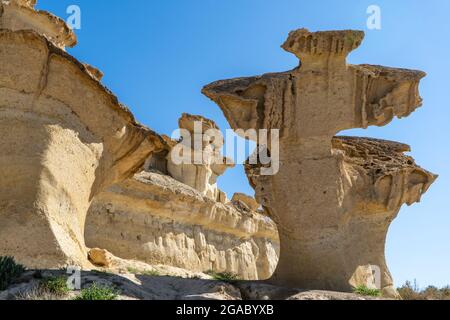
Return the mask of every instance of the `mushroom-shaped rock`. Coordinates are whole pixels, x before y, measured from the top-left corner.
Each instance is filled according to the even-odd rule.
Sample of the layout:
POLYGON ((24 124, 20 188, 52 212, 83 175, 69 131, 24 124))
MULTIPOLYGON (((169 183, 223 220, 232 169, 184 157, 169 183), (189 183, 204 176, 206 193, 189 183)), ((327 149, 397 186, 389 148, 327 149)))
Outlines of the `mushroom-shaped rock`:
POLYGON ((292 145, 309 144, 304 141, 311 138, 324 142, 313 144, 312 149, 322 145, 322 154, 330 154, 331 137, 343 130, 377 125, 382 126, 390 122, 394 116, 406 117, 422 104, 418 91, 419 80, 425 76, 425 72, 368 65, 348 65, 345 60, 350 48, 359 46, 363 37, 363 33, 354 31, 338 31, 309 33, 302 29, 297 32, 292 32, 283 47, 290 52, 294 52, 298 56, 302 56, 301 48, 308 48, 299 67, 291 71, 282 73, 271 73, 256 77, 242 78, 214 82, 203 89, 203 93, 214 101, 220 106, 233 129, 279 129, 281 140, 293 140, 292 145))
POLYGON ((192 115, 184 113, 179 120, 179 126, 181 130, 181 142, 172 147, 167 157, 167 171, 173 178, 199 191, 204 195, 214 200, 222 202, 226 202, 226 196, 217 188, 217 178, 222 175, 229 168, 234 166, 232 160, 224 157, 221 153, 221 148, 223 145, 223 136, 214 121, 205 118, 201 116, 192 115))
POLYGON ((346 63, 346 55, 361 44, 365 33, 358 31, 336 31, 311 33, 304 28, 291 33, 283 48, 301 58, 301 65, 292 71, 267 74, 262 76, 218 81, 205 87, 202 92, 219 105, 233 129, 279 129, 280 171, 274 175, 260 175, 262 165, 246 165, 249 179, 256 192, 256 199, 277 223, 280 235, 281 249, 279 265, 271 281, 283 285, 302 288, 350 291, 365 276, 355 276, 364 266, 375 265, 381 270, 381 287, 387 296, 397 296, 384 258, 384 245, 388 226, 404 203, 411 204, 419 199, 436 177, 415 165, 412 159, 401 154, 410 147, 397 143, 358 138, 333 138, 339 131, 354 128, 365 128, 370 125, 384 126, 396 116, 400 118, 408 115, 421 105, 418 85, 425 72, 366 65, 350 65, 346 63))
MULTIPOLYGON (((4 29, 0 30, 0 119, 0 220, 0 255, 14 256, 19 262, 33 268, 53 268, 71 264, 83 266, 89 265, 84 240, 84 229, 86 214, 92 198, 106 187, 129 177, 139 170, 152 152, 161 149, 163 142, 158 135, 137 123, 128 109, 119 103, 116 97, 99 83, 84 65, 55 45, 50 36, 39 35, 40 27, 33 30, 17 30, 12 26, 9 14, 4 15, 14 6, 22 6, 19 10, 32 10, 33 1, 1 1, 3 13, 0 21, 4 29)), ((30 11, 30 16, 42 14, 30 11)), ((27 23, 26 15, 20 22, 27 23)), ((61 21, 55 20, 58 29, 61 21)))

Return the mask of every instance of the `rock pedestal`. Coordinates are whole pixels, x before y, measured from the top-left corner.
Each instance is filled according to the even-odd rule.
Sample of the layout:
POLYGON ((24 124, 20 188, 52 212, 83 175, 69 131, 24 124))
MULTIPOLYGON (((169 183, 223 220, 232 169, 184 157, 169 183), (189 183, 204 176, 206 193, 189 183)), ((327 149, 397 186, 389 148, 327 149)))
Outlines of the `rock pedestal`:
POLYGON ((17 261, 31 268, 54 268, 69 264, 88 265, 87 254, 84 243, 84 224, 88 208, 93 197, 107 186, 132 176, 143 164, 152 151, 162 147, 160 137, 137 123, 128 109, 120 104, 114 96, 94 78, 87 67, 61 49, 65 46, 75 44, 75 37, 63 21, 47 13, 33 10, 35 1, 0 1, 0 89, 0 194, 0 256, 14 256, 17 261))
POLYGON ((226 197, 224 193, 217 188, 217 178, 222 175, 229 168, 234 166, 234 163, 229 159, 223 157, 220 150, 223 145, 223 137, 217 126, 213 121, 200 116, 196 116, 184 113, 179 120, 179 127, 181 130, 181 142, 176 146, 172 148, 167 157, 167 171, 173 178, 197 190, 202 194, 216 201, 226 202, 226 197))
POLYGON ((366 128, 370 125, 384 126, 396 116, 400 118, 407 116, 422 104, 417 90, 420 79, 425 76, 424 72, 367 65, 350 65, 346 63, 346 55, 361 44, 365 33, 351 30, 312 33, 304 28, 290 33, 283 48, 297 56, 301 62, 300 67, 288 72, 267 74, 262 76, 219 81, 205 87, 202 92, 220 106, 233 129, 280 129, 280 171, 272 176, 262 176, 260 170, 262 165, 247 165, 247 175, 256 192, 256 199, 276 222, 280 235, 281 249, 279 265, 271 281, 280 285, 310 289, 350 291, 370 275, 360 275, 370 264, 380 271, 381 287, 387 296, 396 296, 391 276, 385 262, 384 249, 387 230, 402 205, 415 203, 437 177, 417 166, 412 159, 402 154, 410 148, 398 143, 360 138, 332 138, 340 131, 353 128, 366 128))

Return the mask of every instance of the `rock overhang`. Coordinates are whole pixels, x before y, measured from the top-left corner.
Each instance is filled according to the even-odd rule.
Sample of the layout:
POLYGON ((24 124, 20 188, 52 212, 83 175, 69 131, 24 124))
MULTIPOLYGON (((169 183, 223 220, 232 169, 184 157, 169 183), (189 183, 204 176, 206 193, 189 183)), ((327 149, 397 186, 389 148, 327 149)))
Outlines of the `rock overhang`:
POLYGON ((118 98, 95 77, 86 65, 56 46, 45 37, 32 30, 22 30, 18 31, 0 30, 0 40, 4 49, 0 52, 4 61, 10 61, 10 69, 5 64, 0 70, 0 87, 14 89, 19 92, 36 96, 35 99, 49 99, 60 102, 69 107, 75 115, 112 153, 117 153, 116 162, 128 154, 130 150, 124 145, 119 147, 115 144, 126 138, 136 149, 143 148, 147 150, 138 165, 141 166, 151 151, 158 151, 164 149, 166 144, 160 135, 137 122, 130 110, 124 105, 119 102, 118 98), (18 68, 18 66, 26 62, 30 68, 18 68), (28 57, 30 49, 33 53, 33 58, 28 57), (141 147, 136 148, 137 141, 141 147), (15 48, 8 51, 6 48, 15 48))
POLYGON ((360 46, 365 36, 363 31, 354 30, 322 31, 311 32, 307 29, 303 28, 290 32, 286 41, 281 47, 288 52, 295 54, 300 60, 311 55, 317 57, 327 58, 329 56, 341 56, 345 57, 349 53, 360 46))
POLYGON ((77 37, 71 28, 60 18, 55 16, 47 11, 35 10, 36 1, 20 0, 1 0, 0 5, 0 28, 5 29, 9 29, 15 31, 32 29, 44 35, 57 46, 62 49, 65 47, 74 47, 77 43, 77 37))
POLYGON ((393 141, 379 139, 360 137, 337 136, 332 139, 333 150, 342 153, 346 164, 359 168, 360 172, 362 173, 372 181, 374 187, 377 188, 383 180, 388 177, 394 177, 397 175, 402 175, 403 182, 406 185, 405 192, 409 189, 417 187, 418 193, 403 199, 409 206, 416 202, 420 202, 421 195, 427 192, 430 187, 437 179, 438 175, 432 173, 418 165, 412 157, 404 153, 412 151, 409 145, 393 141))

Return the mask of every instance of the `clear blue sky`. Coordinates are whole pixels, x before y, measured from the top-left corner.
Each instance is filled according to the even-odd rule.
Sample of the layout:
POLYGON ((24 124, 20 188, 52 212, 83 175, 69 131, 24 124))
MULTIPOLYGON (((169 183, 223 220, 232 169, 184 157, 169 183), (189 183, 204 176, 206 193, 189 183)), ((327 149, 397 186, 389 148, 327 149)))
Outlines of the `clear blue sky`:
MULTIPOLYGON (((137 0, 124 1, 112 0, 39 0, 39 8, 48 10, 61 17, 67 18, 66 9, 71 4, 79 5, 82 12, 82 29, 76 31, 79 41, 78 46, 68 51, 79 59, 100 68, 105 74, 103 82, 133 111, 139 121, 161 133, 170 134, 177 126, 177 118, 184 112, 203 115, 215 120, 223 130, 229 127, 219 108, 200 93, 202 86, 216 80, 291 69, 299 63, 294 56, 283 51, 280 47, 290 30, 306 27, 311 30, 358 29, 366 31, 366 39, 361 48, 352 54, 348 60, 352 63, 367 63, 424 70, 429 74, 420 87, 425 105, 408 118, 395 121, 386 127, 352 131, 344 133, 395 140, 410 144, 418 164, 441 176, 419 204, 404 208, 390 230, 387 245, 387 259, 397 285, 416 278, 421 286, 432 284, 439 286, 450 284, 450 213, 448 209, 450 197, 450 131, 449 86, 450 66, 450 1, 446 0, 333 0, 314 1, 288 0, 233 0, 159 1, 137 0), (372 4, 380 5, 382 12, 382 29, 378 31, 366 29, 366 8, 372 4)), ((220 179, 220 187, 230 195, 237 191, 253 194, 240 165, 220 179)))

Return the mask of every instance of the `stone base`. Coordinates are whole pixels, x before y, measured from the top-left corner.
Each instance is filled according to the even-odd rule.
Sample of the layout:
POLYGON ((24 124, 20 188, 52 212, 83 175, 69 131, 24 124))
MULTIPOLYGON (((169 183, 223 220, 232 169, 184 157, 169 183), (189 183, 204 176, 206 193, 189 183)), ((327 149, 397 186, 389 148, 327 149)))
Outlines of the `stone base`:
POLYGON ((90 201, 90 192, 95 179, 95 172, 98 166, 97 145, 83 141, 84 137, 69 128, 64 127, 53 120, 33 113, 0 109, 0 149, 2 153, 0 157, 0 256, 14 256, 16 260, 30 268, 53 268, 71 264, 84 266, 89 265, 84 243, 84 229, 85 217, 90 201))

